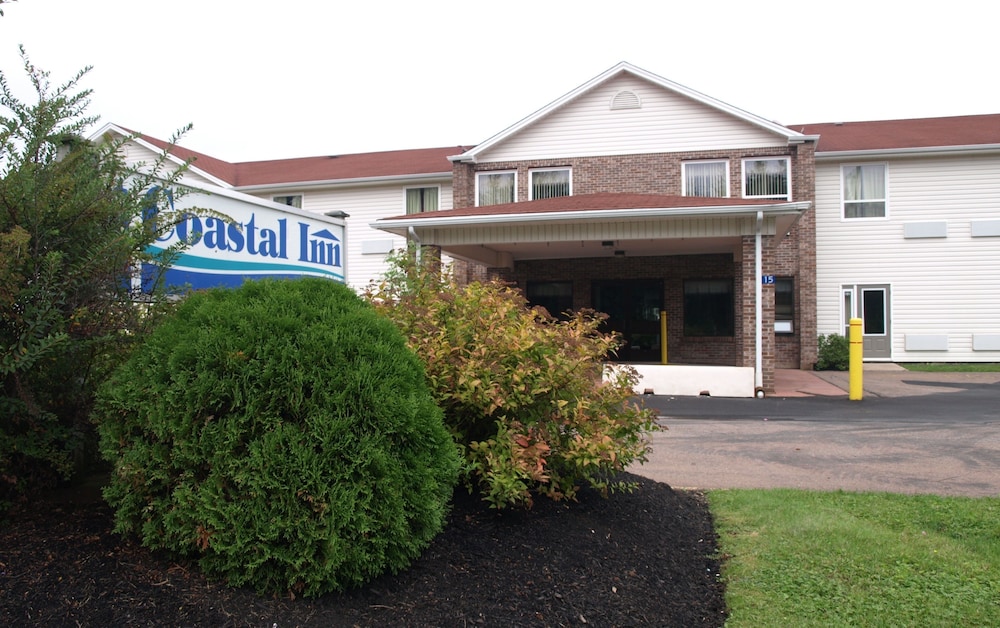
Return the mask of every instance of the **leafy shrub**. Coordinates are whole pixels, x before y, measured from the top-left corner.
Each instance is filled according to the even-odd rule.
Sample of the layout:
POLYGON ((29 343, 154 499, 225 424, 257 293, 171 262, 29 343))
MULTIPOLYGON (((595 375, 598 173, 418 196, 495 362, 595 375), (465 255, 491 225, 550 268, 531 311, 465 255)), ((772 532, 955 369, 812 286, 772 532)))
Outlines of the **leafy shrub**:
POLYGON ((603 360, 619 346, 618 338, 597 331, 604 317, 583 311, 562 322, 540 309, 530 309, 520 291, 498 282, 459 284, 433 262, 414 263, 397 253, 392 270, 379 286, 370 286, 367 295, 379 311, 395 322, 409 339, 410 346, 424 360, 430 386, 444 411, 446 423, 464 451, 466 484, 478 488, 494 508, 531 504, 533 493, 557 499, 572 498, 582 481, 601 490, 629 488, 612 477, 631 463, 644 461, 650 448, 646 434, 656 428, 652 413, 631 402, 636 376, 634 370, 622 368, 606 382, 602 380, 603 360))
POLYGON ((395 572, 408 565, 441 529, 459 470, 459 456, 425 381, 421 364, 395 328, 344 285, 316 278, 248 283, 236 291, 219 289, 191 295, 100 391, 95 415, 102 453, 115 467, 104 496, 116 511, 116 531, 138 534, 145 546, 198 557, 205 573, 262 591, 299 593, 310 596, 361 584, 387 570, 395 572))
MULTIPOLYGON (((34 103, 21 102, 12 91, 6 77, 0 72, 0 418, 0 507, 70 477, 93 457, 95 437, 88 419, 97 386, 141 337, 164 302, 148 297, 142 310, 133 306, 130 281, 134 263, 144 258, 144 249, 159 235, 155 223, 134 220, 152 206, 165 205, 163 190, 174 185, 184 173, 186 165, 167 173, 165 156, 142 173, 128 166, 119 156, 120 141, 91 144, 78 136, 97 120, 84 115, 91 91, 78 89, 86 70, 54 89, 47 73, 34 66, 22 51, 25 69, 38 101, 34 103)), ((158 218, 165 229, 170 212, 163 212, 158 218)))
POLYGON ((818 358, 815 366, 815 370, 829 370, 846 371, 849 367, 849 342, 847 338, 838 334, 831 334, 827 335, 820 335, 818 339, 818 358))

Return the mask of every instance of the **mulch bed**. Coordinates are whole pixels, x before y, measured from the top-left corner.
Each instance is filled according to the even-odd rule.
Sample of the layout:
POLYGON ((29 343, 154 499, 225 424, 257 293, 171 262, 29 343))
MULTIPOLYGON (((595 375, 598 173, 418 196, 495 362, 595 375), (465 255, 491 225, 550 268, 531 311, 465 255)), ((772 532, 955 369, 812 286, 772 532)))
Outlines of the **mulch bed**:
POLYGON ((416 563, 400 574, 380 578, 362 589, 313 599, 271 598, 206 580, 193 564, 171 560, 111 533, 112 513, 102 501, 44 498, 14 512, 0 526, 0 625, 50 626, 260 626, 283 628, 295 626, 722 626, 726 617, 712 522, 703 495, 635 477, 641 484, 637 492, 604 498, 586 491, 570 506, 539 498, 531 511, 498 514, 459 491, 447 526, 416 563))

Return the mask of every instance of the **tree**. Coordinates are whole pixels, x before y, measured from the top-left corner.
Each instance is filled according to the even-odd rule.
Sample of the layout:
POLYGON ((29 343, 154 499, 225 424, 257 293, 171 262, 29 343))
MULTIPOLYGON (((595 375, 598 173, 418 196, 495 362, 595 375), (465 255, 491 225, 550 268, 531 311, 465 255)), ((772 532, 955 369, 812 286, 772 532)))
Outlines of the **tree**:
POLYGON ((37 100, 31 105, 17 98, 0 72, 0 397, 0 505, 29 487, 69 478, 84 456, 92 431, 87 420, 97 383, 118 363, 149 326, 163 301, 150 296, 141 308, 136 306, 133 276, 138 263, 150 261, 144 249, 178 216, 169 211, 150 211, 167 205, 167 196, 187 166, 167 173, 166 158, 139 168, 126 166, 118 150, 131 137, 92 143, 80 135, 97 119, 86 115, 90 91, 79 86, 89 67, 55 88, 46 73, 33 65, 22 47, 21 56, 37 100))

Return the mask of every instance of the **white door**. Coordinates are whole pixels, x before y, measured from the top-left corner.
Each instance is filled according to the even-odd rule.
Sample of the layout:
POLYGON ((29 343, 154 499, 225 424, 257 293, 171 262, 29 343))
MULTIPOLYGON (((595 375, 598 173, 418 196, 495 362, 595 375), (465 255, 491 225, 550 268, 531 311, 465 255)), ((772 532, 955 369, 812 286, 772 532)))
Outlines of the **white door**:
POLYGON ((855 317, 862 319, 863 343, 863 359, 882 360, 891 359, 890 285, 886 284, 874 284, 862 285, 843 285, 843 305, 845 336, 849 336, 849 319, 855 317))

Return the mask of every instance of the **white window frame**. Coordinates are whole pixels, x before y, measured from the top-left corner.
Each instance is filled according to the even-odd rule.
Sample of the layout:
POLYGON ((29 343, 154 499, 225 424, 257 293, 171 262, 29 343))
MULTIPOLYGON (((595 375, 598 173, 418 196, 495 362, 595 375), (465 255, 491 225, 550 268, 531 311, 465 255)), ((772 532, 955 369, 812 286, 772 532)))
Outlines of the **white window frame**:
MULTIPOLYGON (((423 189, 429 189, 436 188, 438 195, 438 210, 440 210, 441 204, 441 185, 419 185, 417 186, 409 186, 404 188, 403 199, 403 212, 408 213, 407 200, 408 193, 410 190, 423 189)), ((437 211, 436 209, 431 211, 437 211)))
POLYGON ((283 194, 281 195, 272 195, 270 200, 275 203, 296 208, 301 209, 303 204, 304 198, 302 194, 283 194), (286 203, 277 199, 284 199, 295 198, 299 198, 298 205, 286 203))
POLYGON ((793 192, 792 185, 791 160, 789 156, 779 156, 766 156, 748 157, 742 159, 741 168, 742 188, 743 198, 791 200, 793 192), (757 161, 784 161, 785 165, 787 195, 747 195, 747 163, 757 161))
POLYGON ((485 176, 506 175, 513 175, 513 202, 518 202, 518 193, 517 170, 492 170, 490 171, 482 171, 476 172, 475 187, 475 206, 480 206, 480 179, 485 176))
POLYGON ((889 191, 889 164, 886 162, 864 162, 860 163, 846 163, 840 164, 839 171, 840 213, 840 218, 842 222, 875 221, 885 221, 889 219, 890 212, 889 191), (847 213, 845 189, 845 177, 844 173, 846 168, 864 167, 865 166, 880 166, 883 168, 884 184, 884 197, 880 199, 864 199, 864 201, 852 201, 855 202, 884 202, 884 212, 882 216, 856 217, 848 217, 847 213))
POLYGON ((725 198, 731 197, 730 170, 730 159, 715 159, 711 160, 694 160, 681 162, 681 175, 682 179, 681 184, 682 192, 682 196, 689 196, 687 188, 687 174, 686 170, 689 165, 697 165, 723 163, 725 166, 725 198))
POLYGON ((572 167, 547 167, 545 168, 537 168, 529 170, 529 183, 528 188, 529 200, 534 200, 534 176, 537 173, 552 172, 566 172, 568 176, 569 190, 568 196, 573 196, 573 186, 572 167))

